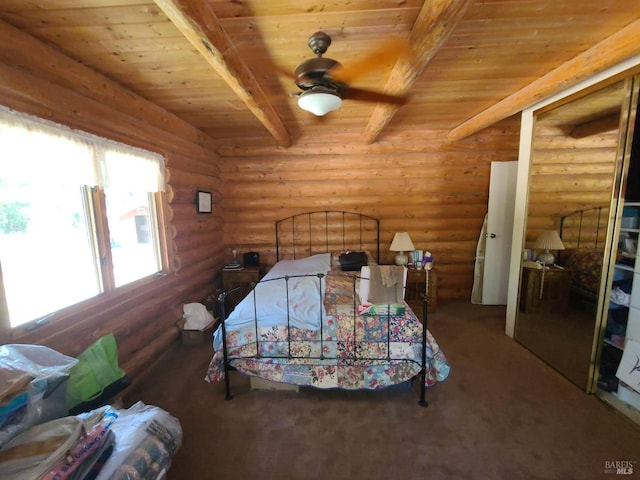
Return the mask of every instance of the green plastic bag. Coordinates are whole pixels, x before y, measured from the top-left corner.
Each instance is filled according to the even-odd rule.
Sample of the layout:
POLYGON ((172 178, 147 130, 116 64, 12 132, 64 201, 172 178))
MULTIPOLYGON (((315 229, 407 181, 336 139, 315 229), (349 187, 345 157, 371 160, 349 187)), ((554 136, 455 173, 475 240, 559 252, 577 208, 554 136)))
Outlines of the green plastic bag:
POLYGON ((102 337, 89 347, 77 357, 78 363, 71 369, 67 387, 67 404, 70 410, 79 404, 95 399, 101 395, 105 388, 125 376, 125 372, 119 367, 116 341, 114 335, 110 333, 102 337))

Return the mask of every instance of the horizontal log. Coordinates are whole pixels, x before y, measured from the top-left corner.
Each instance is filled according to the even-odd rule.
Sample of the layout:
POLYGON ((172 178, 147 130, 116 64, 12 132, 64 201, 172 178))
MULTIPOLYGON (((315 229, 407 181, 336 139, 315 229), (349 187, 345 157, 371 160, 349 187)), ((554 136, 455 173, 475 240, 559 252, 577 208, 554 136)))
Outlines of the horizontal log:
MULTIPOLYGON (((170 203, 176 204, 183 203, 181 204, 194 203, 196 200, 196 195, 198 190, 211 191, 198 185, 191 185, 178 183, 174 186, 173 201, 170 203)), ((214 186, 213 182, 209 181, 208 185, 214 189, 211 190, 212 196, 212 202, 214 205, 220 202, 223 197, 221 191, 219 190, 221 182, 215 182, 218 184, 214 186)))
MULTIPOLYGON (((609 147, 597 147, 599 148, 579 149, 561 149, 563 148, 546 149, 537 153, 537 158, 546 165, 550 165, 555 163, 562 164, 581 163, 579 164, 593 163, 600 164, 604 162, 611 162, 615 160, 617 149, 609 147)), ((536 164, 535 160, 532 164, 536 164)))
POLYGON ((533 159, 539 152, 543 152, 548 149, 564 149, 573 148, 577 149, 602 148, 615 149, 619 142, 618 135, 602 135, 604 136, 591 137, 576 139, 569 137, 547 136, 535 137, 533 148, 533 159))
POLYGON ((169 347, 169 346, 179 338, 180 333, 177 328, 170 328, 163 331, 161 335, 154 339, 135 354, 126 359, 121 366, 127 373, 131 377, 135 379, 145 373, 153 361, 159 358, 169 347))
POLYGON ((216 191, 220 186, 220 180, 215 176, 203 173, 186 172, 178 169, 168 169, 170 173, 170 183, 176 188, 183 188, 192 187, 194 192, 194 200, 195 198, 195 190, 199 189, 216 191))
POLYGON ((406 179, 415 182, 424 182, 435 183, 443 180, 457 182, 473 181, 478 178, 484 185, 488 176, 490 167, 486 164, 469 166, 463 165, 444 166, 440 165, 425 165, 409 168, 405 165, 389 164, 379 166, 371 162, 367 162, 366 168, 352 169, 343 167, 339 169, 328 169, 324 166, 306 170, 297 171, 290 168, 285 172, 272 171, 264 172, 248 171, 222 177, 225 183, 240 188, 247 186, 252 182, 256 187, 265 189, 284 184, 291 184, 302 181, 306 182, 325 183, 330 182, 339 184, 344 182, 363 183, 385 181, 392 175, 399 180, 406 179))
POLYGON ((512 150, 516 149, 519 141, 519 132, 515 130, 511 132, 503 132, 499 135, 486 135, 481 133, 459 142, 449 143, 442 135, 436 138, 424 137, 417 137, 408 141, 402 137, 397 139, 388 136, 373 144, 363 144, 361 135, 349 134, 339 135, 332 132, 331 137, 335 141, 319 143, 317 137, 311 142, 297 141, 295 145, 288 148, 259 146, 253 147, 220 147, 215 150, 222 157, 244 157, 257 156, 264 157, 268 156, 289 157, 294 156, 317 155, 358 154, 362 155, 374 153, 394 153, 437 151, 476 151, 498 142, 505 148, 512 150))
MULTIPOLYGON (((377 205, 368 202, 368 198, 345 199, 343 204, 336 209, 365 214, 381 220, 381 227, 386 228, 387 222, 398 220, 406 224, 407 221, 435 221, 470 218, 482 220, 487 208, 487 197, 473 202, 466 202, 459 197, 445 202, 444 198, 439 199, 429 196, 407 199, 407 204, 412 206, 400 212, 398 206, 377 205), (437 202, 442 199, 442 203, 437 202)), ((322 206, 311 203, 307 204, 301 201, 295 205, 284 205, 280 208, 270 206, 270 202, 266 200, 263 209, 246 206, 232 206, 222 205, 226 219, 225 225, 231 224, 236 228, 245 228, 241 225, 253 227, 255 223, 268 223, 275 226, 275 221, 293 215, 317 209, 322 210, 322 206)))
POLYGON ((580 175, 558 175, 549 179, 545 176, 539 176, 532 179, 529 189, 531 193, 548 192, 552 193, 563 192, 571 192, 577 190, 581 190, 585 192, 590 192, 594 194, 601 192, 606 195, 610 196, 611 189, 613 185, 613 171, 606 174, 590 174, 584 173, 580 175))
POLYGON ((118 354, 123 358, 132 358, 136 356, 138 352, 155 339, 162 336, 164 332, 175 327, 176 322, 182 317, 183 313, 182 305, 178 304, 174 304, 171 308, 159 313, 152 322, 141 322, 136 325, 134 329, 122 330, 113 330, 118 342, 118 354))
POLYGON ((392 169, 397 168, 415 171, 425 168, 452 165, 455 161, 455 166, 459 168, 469 168, 478 167, 487 168, 491 161, 509 161, 517 159, 517 150, 510 148, 500 149, 500 144, 495 144, 495 150, 482 150, 459 152, 452 152, 430 151, 426 155, 424 151, 399 154, 393 153, 358 155, 307 155, 299 157, 283 157, 270 158, 267 163, 263 157, 241 157, 231 160, 225 159, 220 162, 221 177, 226 181, 243 174, 254 175, 254 181, 259 180, 260 176, 266 174, 297 172, 312 172, 320 169, 329 171, 338 170, 343 170, 347 172, 386 168, 392 169))
POLYGON ((174 223, 180 227, 176 232, 175 237, 176 240, 184 237, 188 237, 193 234, 200 234, 206 232, 210 234, 210 239, 211 241, 210 248, 214 248, 214 246, 218 244, 223 245, 222 223, 220 217, 216 217, 216 221, 192 221, 189 219, 182 219, 174 223))
MULTIPOLYGON (((608 175, 613 176, 615 169, 614 158, 609 162, 604 161, 597 163, 594 162, 585 164, 581 161, 582 157, 576 156, 574 163, 554 163, 550 164, 546 163, 532 163, 530 170, 530 174, 534 183, 539 175, 555 176, 566 175, 578 175, 591 174, 608 175)), ((548 181, 553 179, 546 178, 541 181, 548 181)))
MULTIPOLYGON (((554 193, 554 202, 559 205, 563 203, 571 205, 583 205, 588 206, 608 204, 608 200, 603 202, 603 196, 602 192, 574 192, 566 191, 564 192, 558 192, 554 193)), ((530 205, 535 205, 539 203, 546 203, 548 200, 548 192, 531 192, 529 199, 530 205)), ((569 210, 576 210, 573 207, 569 210)))
POLYGON ((195 157, 186 155, 182 153, 167 153, 167 165, 169 168, 187 172, 195 172, 208 176, 217 177, 220 175, 219 158, 215 152, 210 152, 208 159, 203 156, 195 157))

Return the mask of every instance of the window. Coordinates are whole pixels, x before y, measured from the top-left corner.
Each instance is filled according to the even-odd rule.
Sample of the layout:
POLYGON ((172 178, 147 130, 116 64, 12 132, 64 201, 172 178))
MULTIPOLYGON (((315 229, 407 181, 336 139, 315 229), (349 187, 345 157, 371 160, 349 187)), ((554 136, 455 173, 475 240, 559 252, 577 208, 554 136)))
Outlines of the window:
POLYGON ((0 108, 0 258, 5 297, 12 327, 47 317, 59 310, 104 293, 108 294, 128 284, 163 271, 162 261, 164 248, 161 241, 161 220, 158 207, 164 187, 164 161, 160 155, 121 144, 22 115, 0 108))

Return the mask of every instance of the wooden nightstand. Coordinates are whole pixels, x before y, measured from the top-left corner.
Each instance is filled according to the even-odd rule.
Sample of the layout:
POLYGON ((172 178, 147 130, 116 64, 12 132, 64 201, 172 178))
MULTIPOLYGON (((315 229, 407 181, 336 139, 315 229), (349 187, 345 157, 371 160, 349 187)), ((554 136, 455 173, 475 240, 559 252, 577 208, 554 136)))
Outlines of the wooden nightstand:
POLYGON ((408 270, 407 281, 405 295, 405 300, 417 317, 422 321, 423 309, 423 298, 420 294, 427 293, 428 305, 428 313, 435 312, 437 305, 437 275, 435 269, 430 270, 419 269, 421 270, 411 269, 408 270), (427 279, 428 281, 428 293, 427 290, 427 279))
POLYGON ((551 267, 543 269, 523 267, 522 274, 522 281, 520 295, 520 311, 527 313, 543 313, 553 311, 564 311, 568 310, 570 289, 572 281, 572 271, 568 269, 562 269, 555 267, 551 267))
POLYGON ((264 267, 260 266, 253 266, 235 270, 223 270, 222 275, 222 291, 229 292, 234 289, 239 289, 231 293, 227 294, 225 307, 227 316, 235 307, 251 290, 251 283, 258 283, 264 274, 264 267))

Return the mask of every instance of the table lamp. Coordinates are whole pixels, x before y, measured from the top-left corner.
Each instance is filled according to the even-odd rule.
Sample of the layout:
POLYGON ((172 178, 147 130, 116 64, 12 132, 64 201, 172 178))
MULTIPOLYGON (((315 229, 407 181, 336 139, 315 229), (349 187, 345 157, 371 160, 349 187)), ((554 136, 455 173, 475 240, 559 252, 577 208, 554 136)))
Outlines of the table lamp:
POLYGON ((395 257, 395 264, 403 266, 407 265, 408 261, 408 257, 403 253, 406 251, 411 251, 415 249, 415 248, 408 233, 406 232, 396 232, 389 250, 399 252, 395 257))
POLYGON ((544 249, 543 253, 538 254, 537 259, 540 262, 547 265, 554 263, 555 258, 550 252, 550 250, 564 250, 565 248, 561 240, 557 231, 553 230, 543 230, 537 238, 534 246, 538 249, 544 249))

